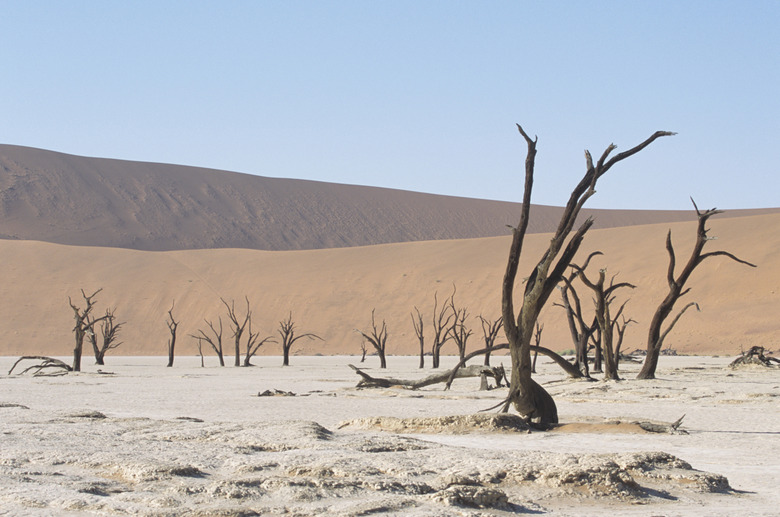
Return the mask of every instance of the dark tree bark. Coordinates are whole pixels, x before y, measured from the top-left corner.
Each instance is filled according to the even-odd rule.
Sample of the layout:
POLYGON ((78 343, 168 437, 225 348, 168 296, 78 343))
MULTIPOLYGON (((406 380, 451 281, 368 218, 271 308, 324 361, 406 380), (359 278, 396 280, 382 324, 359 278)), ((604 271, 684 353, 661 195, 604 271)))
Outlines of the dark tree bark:
POLYGON ((647 345, 647 354, 641 370, 638 375, 637 379, 654 379, 658 360, 665 338, 685 311, 696 303, 691 302, 682 309, 665 330, 662 329, 665 321, 672 311, 676 302, 683 296, 689 292, 690 288, 685 289, 685 285, 691 275, 698 265, 708 258, 718 256, 723 256, 750 267, 757 267, 751 263, 738 258, 732 254, 724 251, 718 251, 703 253, 703 249, 707 241, 712 239, 706 234, 709 230, 705 227, 709 218, 723 212, 714 208, 701 212, 695 204, 692 200, 698 219, 697 236, 690 258, 678 276, 675 277, 676 259, 671 237, 671 230, 667 233, 666 246, 669 257, 669 262, 667 273, 668 293, 656 309, 649 327, 647 345))
POLYGON ((95 319, 90 318, 96 302, 95 297, 103 288, 96 290, 92 295, 87 296, 83 289, 80 291, 85 302, 85 308, 81 309, 74 304, 70 297, 68 297, 69 304, 74 312, 75 325, 73 329, 75 340, 75 344, 73 354, 72 371, 78 372, 81 371, 81 363, 84 339, 90 334, 94 334, 94 325, 107 317, 105 316, 95 319))
POLYGON ((490 366, 490 358, 492 350, 498 335, 503 326, 503 321, 502 317, 492 321, 488 320, 481 315, 479 317, 482 326, 484 342, 486 351, 484 361, 484 366, 490 366))
MULTIPOLYGON (((578 273, 575 269, 568 277, 563 277, 564 285, 560 286, 562 300, 562 304, 554 304, 563 307, 566 312, 567 320, 575 351, 575 364, 585 377, 590 377, 588 357, 588 350, 589 342, 598 325, 595 316, 590 324, 586 324, 583 314, 581 303, 577 292, 572 283, 578 273)), ((586 269, 592 258, 603 254, 599 250, 590 254, 583 265, 583 269, 586 269)))
POLYGON ((468 315, 466 308, 457 308, 454 301, 455 289, 453 287, 453 293, 449 300, 450 311, 454 316, 452 323, 448 330, 450 338, 454 341, 459 353, 459 357, 461 360, 465 357, 468 338, 472 335, 472 331, 466 327, 466 319, 468 315))
POLYGON ((246 352, 243 364, 244 367, 252 366, 251 361, 252 357, 256 354, 263 345, 267 343, 276 343, 276 340, 272 336, 268 336, 262 339, 259 338, 259 332, 255 334, 252 330, 252 322, 250 317, 247 328, 248 338, 246 348, 246 352))
MULTIPOLYGON (((564 358, 555 352, 547 348, 539 346, 531 345, 531 351, 547 356, 560 366, 569 377, 577 379, 584 377, 578 369, 564 358)), ((504 343, 492 346, 490 349, 485 348, 471 352, 450 371, 456 371, 464 366, 466 362, 473 358, 484 354, 490 350, 493 351, 509 349, 509 343, 504 343)), ((445 386, 445 390, 450 387, 451 381, 445 386)))
POLYGON ((106 353, 110 350, 119 347, 122 343, 117 341, 119 331, 124 323, 115 323, 115 309, 107 309, 105 316, 100 326, 101 345, 98 345, 98 336, 92 324, 93 330, 87 335, 92 345, 95 358, 97 365, 104 365, 104 358, 106 353))
MULTIPOLYGON (((420 349, 419 354, 419 368, 424 368, 424 355, 425 351, 424 330, 424 324, 422 315, 418 308, 415 305, 414 310, 415 312, 411 314, 411 317, 415 333, 418 339, 420 349)), ((365 347, 364 349, 364 353, 363 357, 365 357, 365 347)))
POLYGON ((170 335, 171 335, 167 342, 168 358, 167 367, 172 367, 174 363, 175 349, 177 328, 179 324, 175 319, 172 312, 174 308, 175 302, 172 302, 172 305, 168 312, 168 319, 166 320, 166 324, 169 329, 170 335))
POLYGON ((733 368, 745 365, 756 365, 770 367, 774 365, 780 365, 780 359, 765 354, 765 348, 761 346, 753 346, 746 352, 744 352, 730 363, 729 366, 733 368))
POLYGON ((242 336, 251 317, 250 304, 248 298, 246 298, 246 313, 242 320, 237 314, 235 310, 235 302, 233 301, 229 305, 224 299, 220 298, 220 299, 225 306, 228 312, 228 317, 232 325, 233 336, 234 340, 234 356, 235 354, 234 365, 237 367, 241 365, 240 355, 241 357, 240 343, 242 336))
POLYGON ((505 333, 510 346, 512 362, 511 389, 502 411, 507 411, 510 404, 526 419, 536 421, 543 425, 557 423, 558 419, 556 406, 551 396, 531 378, 531 344, 534 328, 540 312, 572 261, 593 221, 587 218, 569 239, 583 204, 594 194, 597 180, 615 164, 639 152, 658 138, 674 133, 658 131, 642 143, 624 152, 608 158, 615 146, 609 145, 598 161, 594 163, 590 153, 586 151, 586 172, 572 192, 563 212, 558 228, 550 240, 547 249, 527 279, 520 309, 516 314, 514 303, 514 290, 522 248, 529 221, 536 151, 536 139, 531 139, 519 124, 517 128, 527 143, 524 191, 520 222, 513 230, 513 236, 502 286, 502 311, 505 333))
POLYGON ((311 333, 306 333, 296 336, 295 333, 295 324, 292 319, 292 315, 290 312, 287 319, 279 322, 280 327, 278 332, 282 340, 281 342, 283 353, 283 366, 289 366, 289 356, 291 348, 295 342, 302 338, 315 339, 323 340, 322 338, 315 334, 311 333))
POLYGON ((385 320, 382 321, 381 327, 377 326, 375 318, 375 309, 372 309, 371 324, 371 328, 368 332, 364 332, 358 329, 354 329, 358 332, 371 344, 376 351, 380 360, 380 368, 387 368, 386 355, 386 344, 388 336, 387 326, 385 320))
POLYGON ((355 366, 350 364, 348 366, 354 370, 362 378, 356 386, 373 388, 377 387, 386 388, 398 386, 413 389, 417 389, 435 384, 448 382, 451 378, 479 377, 486 374, 499 379, 499 375, 494 369, 480 365, 473 365, 465 368, 461 368, 456 371, 450 370, 446 370, 426 377, 421 379, 409 380, 390 378, 381 378, 371 376, 355 366))
POLYGON ((440 361, 440 350, 451 337, 448 330, 450 326, 450 322, 454 315, 449 312, 449 298, 445 301, 439 310, 437 294, 435 292, 434 297, 433 320, 432 318, 433 339, 431 351, 432 357, 432 368, 438 368, 440 361))
POLYGON ((578 271, 578 276, 585 285, 594 292, 595 315, 600 332, 602 349, 604 356, 604 380, 619 380, 618 369, 618 360, 619 348, 615 349, 613 337, 615 326, 615 320, 621 316, 625 306, 625 301, 613 318, 610 311, 611 305, 615 299, 613 293, 622 287, 635 288, 632 284, 625 282, 614 284, 614 276, 610 281, 610 285, 605 288, 606 269, 600 269, 598 280, 594 282, 587 277, 584 269, 572 264, 573 268, 578 271))
POLYGON ((222 342, 223 332, 223 326, 221 316, 218 320, 219 322, 218 331, 212 321, 204 320, 214 336, 207 335, 202 329, 198 329, 199 335, 193 335, 191 336, 198 340, 198 346, 200 351, 201 349, 202 340, 209 344, 217 356, 221 367, 225 366, 222 342))

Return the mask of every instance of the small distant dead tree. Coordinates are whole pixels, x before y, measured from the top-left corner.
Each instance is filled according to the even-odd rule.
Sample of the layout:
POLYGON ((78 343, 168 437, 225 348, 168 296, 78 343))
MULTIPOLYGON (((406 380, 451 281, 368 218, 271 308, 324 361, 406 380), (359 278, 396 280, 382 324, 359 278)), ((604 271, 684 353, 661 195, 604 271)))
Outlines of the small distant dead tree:
POLYGON ((168 358, 167 367, 172 367, 174 362, 174 355, 175 349, 177 328, 179 324, 175 319, 172 312, 174 308, 175 302, 174 300, 171 307, 168 311, 168 319, 166 320, 166 324, 169 329, 170 337, 167 342, 168 358))
POLYGON ((368 349, 365 340, 361 340, 361 341, 360 345, 362 354, 361 357, 361 363, 365 362, 366 355, 368 351, 368 349))
MULTIPOLYGON (((415 333, 418 339, 420 349, 419 356, 419 368, 424 368, 425 341, 424 338, 424 324, 422 315, 418 308, 415 305, 414 310, 415 312, 411 314, 411 317, 415 333)), ((365 356, 365 346, 364 348, 364 358, 365 356)))
POLYGON ((544 326, 537 321, 534 334, 534 340, 535 346, 531 347, 534 354, 532 362, 532 373, 536 373, 536 364, 538 356, 539 350, 541 347, 541 338, 544 326))
POLYGON ((479 317, 481 324, 486 352, 485 351, 484 366, 490 366, 490 360, 491 352, 494 346, 499 333, 503 325, 503 320, 501 316, 495 320, 488 320, 481 315, 479 317))
POLYGON ((95 325, 92 323, 92 331, 86 334, 92 346, 97 365, 104 365, 104 358, 106 353, 110 350, 119 347, 122 343, 117 340, 118 334, 123 323, 115 322, 115 309, 107 309, 105 316, 102 320, 100 327, 101 344, 98 346, 98 334, 95 330, 95 325))
POLYGON ((602 349, 604 356, 604 380, 619 380, 618 371, 618 361, 619 347, 614 347, 614 332, 617 319, 621 316, 627 302, 622 304, 615 315, 611 315, 610 308, 615 299, 614 292, 621 288, 627 287, 632 289, 636 286, 627 282, 614 283, 615 276, 612 277, 608 287, 605 287, 606 269, 600 269, 598 278, 595 282, 590 280, 587 276, 584 269, 572 263, 573 268, 578 271, 578 277, 594 294, 595 315, 600 332, 602 349))
MULTIPOLYGON (((573 283, 578 273, 574 268, 568 277, 563 277, 564 284, 557 287, 561 290, 562 303, 553 305, 563 307, 566 312, 567 320, 575 351, 575 364, 585 377, 590 377, 588 358, 589 341, 598 327, 598 323, 595 316, 590 324, 585 323, 580 299, 573 283)), ((591 252, 581 268, 586 269, 592 258, 603 253, 599 251, 591 252)))
POLYGON ((81 371, 81 363, 84 339, 90 334, 94 333, 94 325, 108 317, 104 316, 94 319, 90 317, 96 303, 95 296, 102 291, 102 287, 88 297, 82 288, 81 293, 85 303, 85 307, 83 309, 75 305, 69 296, 68 301, 74 313, 75 325, 73 329, 75 337, 75 344, 73 352, 73 356, 72 371, 78 372, 81 371))
POLYGON ((454 316, 451 325, 448 330, 450 338, 453 340, 458 350, 460 359, 465 358, 468 338, 472 335, 472 331, 466 327, 466 319, 468 315, 466 308, 457 308, 454 301, 455 289, 453 286, 453 293, 449 300, 450 313, 454 316))
POLYGON ((387 368, 386 355, 386 344, 388 336, 387 326, 385 320, 382 321, 381 327, 377 327, 375 316, 375 309, 372 309, 371 318, 371 329, 366 332, 356 329, 354 330, 361 334, 365 340, 371 344, 378 354, 380 361, 380 368, 387 368))
POLYGON ((272 336, 268 336, 262 339, 259 338, 259 332, 255 333, 252 330, 252 322, 250 317, 247 328, 248 338, 246 348, 246 352, 243 366, 246 367, 252 366, 251 359, 265 343, 276 343, 276 340, 272 336))
POLYGON ((431 349, 432 361, 432 368, 437 369, 440 363, 440 350, 451 337, 449 330, 451 320, 454 316, 449 309, 449 297, 442 305, 439 309, 437 294, 435 291, 434 296, 434 302, 432 323, 433 335, 433 340, 431 349))
POLYGON ((217 356, 221 367, 225 366, 222 342, 223 332, 223 326, 221 316, 218 320, 219 323, 218 328, 210 320, 203 320, 212 332, 213 336, 209 335, 201 329, 198 329, 198 335, 192 335, 190 336, 198 340, 199 350, 203 340, 204 341, 209 344, 217 356))
POLYGON ((234 341, 234 351, 235 355, 234 364, 237 367, 241 365, 240 355, 241 356, 240 344, 242 336, 251 317, 250 304, 247 296, 246 301, 246 312, 243 320, 236 313, 234 299, 229 305, 223 298, 219 298, 225 306, 228 312, 228 317, 232 325, 232 329, 234 341))
POLYGON ((563 211, 559 225, 550 240, 546 250, 526 280, 520 308, 516 314, 514 303, 514 289, 524 240, 529 222, 536 151, 536 139, 531 139, 521 126, 516 125, 527 145, 523 199, 519 224, 511 229, 513 237, 508 256, 506 269, 502 284, 502 311, 505 333, 509 344, 512 361, 511 387, 508 397, 502 404, 502 411, 507 411, 511 404, 525 419, 544 425, 558 422, 557 408, 550 394, 532 379, 531 346, 535 324, 540 313, 551 293, 562 280, 563 276, 579 249, 585 235, 594 222, 589 217, 572 233, 583 205, 594 194, 597 180, 617 163, 641 151, 658 138, 674 134, 666 131, 656 132, 639 145, 610 158, 614 145, 609 146, 595 163, 589 151, 585 152, 586 172, 573 190, 563 211))
POLYGON ((282 341, 281 341, 283 353, 283 366, 288 366, 290 350, 295 342, 302 338, 315 339, 323 340, 322 338, 315 334, 311 333, 306 333, 296 336, 295 333, 295 324, 292 319, 292 315, 290 312, 287 319, 279 322, 280 327, 278 331, 282 341))
POLYGON ((615 332, 617 333, 618 339, 617 343, 615 345, 615 351, 614 355, 616 364, 618 369, 621 358, 621 350, 624 338, 626 328, 629 324, 638 322, 630 318, 627 319, 625 316, 621 315, 622 322, 618 322, 616 317, 615 322, 615 332))
POLYGON ((702 252, 706 242, 714 239, 706 234, 709 230, 705 227, 709 218, 723 212, 714 208, 704 211, 700 211, 695 202, 691 199, 698 218, 697 237, 690 258, 678 276, 675 277, 676 260, 671 235, 671 229, 667 232, 666 247, 669 257, 669 262, 667 273, 668 293, 657 308, 651 321, 648 333, 647 352, 643 365, 637 377, 639 379, 654 379, 658 361, 664 340, 685 311, 696 304, 692 302, 686 305, 671 322, 666 329, 662 330, 665 321, 672 311, 677 300, 689 292, 690 288, 684 289, 685 285, 691 275, 698 265, 708 258, 718 256, 724 256, 744 265, 756 267, 753 263, 745 261, 726 251, 702 252))
POLYGON ((195 340, 196 338, 196 344, 200 358, 201 362, 201 368, 205 367, 204 354, 203 356, 202 344, 203 338, 200 336, 191 335, 195 340))

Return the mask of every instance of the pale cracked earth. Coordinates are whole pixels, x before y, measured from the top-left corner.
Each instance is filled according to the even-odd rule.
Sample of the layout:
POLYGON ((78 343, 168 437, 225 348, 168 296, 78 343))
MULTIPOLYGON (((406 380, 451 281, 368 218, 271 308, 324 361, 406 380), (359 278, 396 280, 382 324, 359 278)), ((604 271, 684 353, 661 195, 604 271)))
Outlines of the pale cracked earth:
MULTIPOLYGON (((636 365, 624 364, 626 381, 605 383, 567 380, 555 366, 544 362, 537 377, 557 400, 563 428, 549 432, 528 431, 515 417, 478 412, 501 401, 507 390, 478 391, 479 379, 459 379, 449 392, 436 385, 422 390, 355 388, 358 378, 346 365, 359 359, 343 357, 292 357, 292 367, 283 368, 279 357, 260 357, 255 368, 199 367, 199 358, 181 357, 174 368, 165 368, 165 358, 108 357, 105 367, 87 366, 85 372, 58 377, 5 375, 16 358, 0 357, 0 515, 147 515, 151 516, 338 515, 604 515, 776 515, 780 500, 775 484, 780 465, 775 453, 780 443, 780 369, 727 369, 730 358, 662 357, 657 381, 632 381, 636 365), (683 434, 643 434, 632 421, 672 422, 684 414, 683 434), (289 392, 288 396, 258 397, 265 389, 289 392)), ((410 379, 430 373, 416 369, 416 357, 390 357, 387 376, 410 379)), ((375 368, 376 357, 364 363, 375 368)))

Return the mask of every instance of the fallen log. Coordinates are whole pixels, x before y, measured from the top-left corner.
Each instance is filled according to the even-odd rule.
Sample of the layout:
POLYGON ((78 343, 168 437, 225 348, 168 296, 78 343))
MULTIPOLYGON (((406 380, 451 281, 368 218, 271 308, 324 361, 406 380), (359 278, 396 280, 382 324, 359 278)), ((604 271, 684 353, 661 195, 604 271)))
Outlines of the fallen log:
POLYGON ((22 375, 34 369, 33 376, 49 376, 64 375, 72 371, 71 366, 60 360, 46 356, 22 356, 16 361, 8 372, 9 376, 19 363, 25 360, 39 360, 40 362, 28 367, 18 374, 22 375), (54 370, 49 373, 48 369, 54 370))
POLYGON ((729 364, 730 368, 747 365, 772 366, 775 364, 780 364, 780 359, 766 355, 764 347, 760 346, 753 346, 746 352, 742 352, 744 353, 729 364))
MULTIPOLYGON (((358 382, 357 387, 376 388, 402 387, 412 389, 417 389, 439 383, 447 382, 453 372, 452 370, 446 370, 421 379, 411 380, 373 377, 350 363, 348 366, 363 378, 358 382)), ((481 365, 473 365, 465 368, 459 368, 455 374, 455 378, 478 377, 484 375, 490 376, 495 378, 496 373, 493 368, 481 365)))

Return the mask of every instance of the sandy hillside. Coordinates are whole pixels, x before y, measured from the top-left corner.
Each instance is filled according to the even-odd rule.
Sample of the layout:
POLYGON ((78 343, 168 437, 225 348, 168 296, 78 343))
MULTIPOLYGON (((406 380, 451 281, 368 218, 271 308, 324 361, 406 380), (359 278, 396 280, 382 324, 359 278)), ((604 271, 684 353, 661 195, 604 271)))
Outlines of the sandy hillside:
MULTIPOLYGON (((82 373, 46 378, 6 374, 14 359, 0 357, 0 509, 12 516, 140 515, 164 517, 192 516, 317 515, 507 516, 512 515, 596 516, 776 516, 780 498, 776 487, 778 435, 778 368, 727 369, 729 358, 671 357, 661 362, 658 379, 650 381, 592 382, 565 379, 559 368, 542 358, 537 377, 556 399, 563 426, 551 432, 529 432, 511 415, 478 412, 503 400, 507 388, 478 392, 478 378, 458 379, 449 392, 436 385, 420 390, 355 388, 357 377, 347 366, 350 357, 298 357, 291 367, 279 367, 279 357, 259 357, 256 368, 200 368, 196 358, 181 358, 174 368, 165 368, 160 358, 117 358, 100 373, 91 364, 82 373), (681 434, 645 433, 636 421, 671 422, 685 414, 681 434), (276 389, 290 396, 258 397, 258 393, 276 389)), ((395 358, 386 374, 400 379, 421 377, 414 357, 395 358)), ((623 364, 629 378, 639 366, 623 364)))
MULTIPOLYGON (((506 224, 517 224, 519 204, 443 196, 388 189, 265 177, 218 170, 153 163, 82 157, 20 146, 0 145, 0 239, 35 240, 71 245, 104 246, 146 250, 233 248, 276 250, 317 249, 411 241, 470 238, 506 235, 506 224)), ((655 222, 687 220, 691 215, 685 211, 584 210, 584 215, 597 214, 597 227, 611 227, 655 222)), ((530 228, 532 232, 554 231, 561 208, 540 206, 535 209, 530 228)), ((773 211, 734 211, 730 215, 773 211)), ((522 186, 518 175, 517 192, 520 199, 522 186)))
MULTIPOLYGON (((241 309, 245 295, 250 299, 255 330, 274 335, 278 321, 291 311, 300 331, 316 332, 325 342, 299 341, 298 353, 359 353, 360 338, 352 329, 368 327, 372 307, 389 328, 388 350, 392 354, 415 354, 418 347, 409 316, 415 304, 430 322, 434 292, 442 299, 457 285, 456 303, 467 306, 474 334, 469 342, 473 350, 482 338, 476 315, 499 316, 499 291, 509 242, 506 237, 461 240, 433 241, 323 250, 274 252, 231 249, 157 252, 91 247, 73 247, 39 242, 0 240, 1 274, 0 320, 5 328, 0 345, 0 355, 41 354, 68 355, 72 349, 72 312, 67 303, 68 295, 78 300, 81 287, 90 292, 103 287, 98 297, 98 312, 115 305, 119 319, 125 322, 120 355, 163 355, 167 338, 166 311, 175 299, 175 315, 181 320, 179 353, 195 354, 194 340, 186 336, 203 327, 203 318, 216 319, 225 312, 218 298, 235 299, 241 309)), ((725 249, 759 265, 755 270, 720 257, 707 260, 691 279, 692 292, 685 299, 699 302, 703 312, 688 312, 666 342, 679 352, 734 354, 754 344, 775 349, 780 341, 780 260, 780 214, 733 218, 713 217, 710 236, 718 237, 705 250, 725 249)), ((654 308, 664 294, 667 257, 664 245, 667 229, 672 229, 679 262, 685 260, 695 234, 695 222, 594 230, 588 234, 582 251, 602 250, 606 255, 592 266, 620 274, 617 280, 636 283, 626 313, 640 323, 629 327, 624 350, 644 347, 646 329, 654 308)), ((544 345, 557 350, 573 348, 560 309, 549 305, 542 316, 544 345)), ((519 276, 526 276, 549 238, 544 233, 528 237, 519 276)), ((269 344, 264 353, 280 354, 278 347, 269 344)), ((225 331, 226 351, 231 336, 225 331)))

